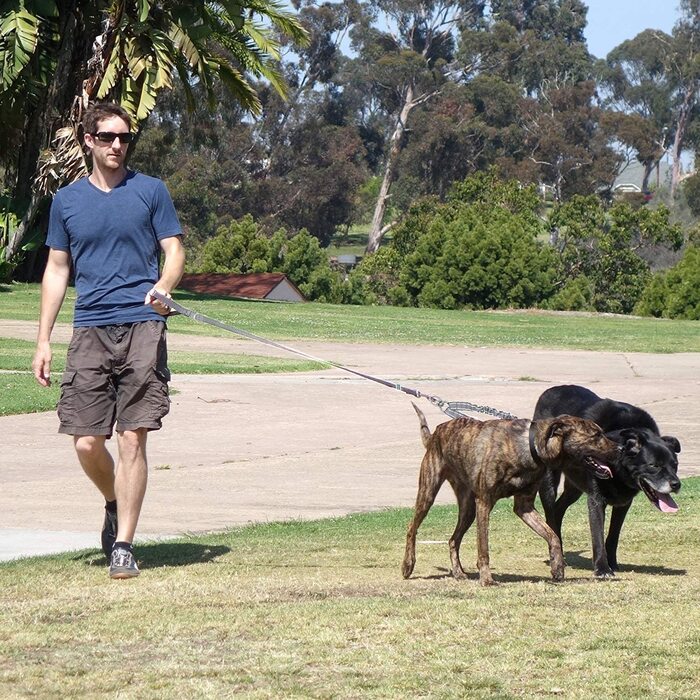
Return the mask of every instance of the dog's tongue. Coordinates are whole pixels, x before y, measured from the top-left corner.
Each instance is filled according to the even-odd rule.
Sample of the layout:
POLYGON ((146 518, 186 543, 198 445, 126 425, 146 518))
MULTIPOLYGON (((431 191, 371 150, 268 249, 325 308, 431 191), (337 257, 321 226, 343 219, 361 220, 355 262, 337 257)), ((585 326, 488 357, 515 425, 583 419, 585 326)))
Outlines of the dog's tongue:
POLYGON ((605 464, 597 463, 596 467, 596 476, 601 479, 612 479, 612 472, 610 468, 605 464))
POLYGON ((662 512, 667 513, 675 513, 679 510, 678 506, 669 494, 662 494, 657 492, 657 506, 662 512))

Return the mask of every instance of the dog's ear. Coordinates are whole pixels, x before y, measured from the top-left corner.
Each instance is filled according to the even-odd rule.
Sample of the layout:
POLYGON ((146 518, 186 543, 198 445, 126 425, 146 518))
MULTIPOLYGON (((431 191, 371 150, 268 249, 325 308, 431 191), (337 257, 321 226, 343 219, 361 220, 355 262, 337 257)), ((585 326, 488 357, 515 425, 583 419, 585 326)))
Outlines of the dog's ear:
POLYGON ((547 443, 554 438, 562 438, 565 434, 569 426, 566 420, 555 419, 551 421, 545 435, 545 442, 547 443))
POLYGON ((661 436, 661 440, 664 441, 671 450, 676 453, 681 453, 681 447, 680 443, 678 439, 672 436, 661 436))
POLYGON ((633 429, 624 429, 626 430, 621 430, 619 434, 622 439, 622 449, 625 454, 632 455, 637 455, 642 448, 644 441, 643 436, 637 431, 633 429))

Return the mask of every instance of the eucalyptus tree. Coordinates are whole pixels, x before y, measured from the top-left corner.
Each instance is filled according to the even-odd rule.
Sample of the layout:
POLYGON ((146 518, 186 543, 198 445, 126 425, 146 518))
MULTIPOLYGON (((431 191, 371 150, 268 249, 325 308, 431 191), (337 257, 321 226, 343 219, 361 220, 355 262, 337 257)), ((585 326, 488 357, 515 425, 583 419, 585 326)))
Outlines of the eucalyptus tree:
POLYGON ((196 82, 202 86, 210 105, 216 101, 216 86, 221 82, 249 112, 259 113, 261 106, 252 79, 263 79, 280 93, 286 90, 277 66, 280 34, 302 43, 307 35, 294 16, 275 0, 232 0, 187 2, 179 0, 120 0, 89 2, 82 0, 15 0, 4 4, 0 22, 0 74, 2 78, 0 97, 0 141, 13 149, 3 150, 3 162, 15 209, 26 209, 21 224, 10 234, 4 254, 6 260, 15 256, 43 201, 61 184, 85 173, 86 167, 78 136, 81 114, 91 100, 111 99, 120 102, 140 125, 154 108, 158 93, 171 88, 176 75, 183 84, 190 108, 196 104, 190 87, 196 82))
POLYGON ((544 85, 548 87, 553 83, 562 84, 573 84, 591 79, 592 59, 588 52, 584 32, 586 25, 587 7, 582 0, 492 0, 491 31, 487 36, 490 60, 484 61, 484 67, 492 74, 499 75, 509 82, 520 86, 527 97, 537 97, 544 85))
POLYGON ((491 31, 480 39, 482 55, 482 70, 488 73, 489 93, 502 96, 499 100, 500 110, 517 124, 519 133, 514 133, 505 123, 500 125, 499 136, 508 145, 499 158, 511 174, 526 182, 538 182, 552 187, 557 201, 576 192, 590 192, 614 179, 617 161, 609 146, 610 134, 601 124, 602 112, 596 105, 593 60, 588 51, 584 34, 587 8, 581 0, 492 0, 491 31), (520 99, 517 108, 512 107, 513 91, 518 91, 520 99))
POLYGON ((626 117, 618 117, 618 136, 621 143, 631 146, 636 153, 636 157, 643 167, 642 189, 647 192, 652 173, 658 166, 673 139, 674 133, 672 103, 673 84, 668 69, 672 40, 670 36, 658 30, 647 29, 616 47, 597 66, 601 98, 604 107, 626 117))
POLYGON ((357 53, 354 62, 355 80, 363 86, 368 99, 378 104, 388 117, 388 130, 381 173, 381 182, 374 210, 367 248, 368 253, 376 251, 386 230, 385 213, 412 110, 438 95, 451 73, 471 73, 475 66, 454 65, 457 36, 459 31, 481 26, 486 2, 478 0, 368 0, 367 5, 372 20, 357 24, 350 33, 353 50, 357 53))
POLYGON ((700 119, 700 0, 680 0, 681 17, 672 30, 673 39, 670 54, 669 68, 674 85, 674 135, 671 151, 673 161, 671 185, 671 193, 674 197, 680 180, 682 152, 693 122, 700 119))

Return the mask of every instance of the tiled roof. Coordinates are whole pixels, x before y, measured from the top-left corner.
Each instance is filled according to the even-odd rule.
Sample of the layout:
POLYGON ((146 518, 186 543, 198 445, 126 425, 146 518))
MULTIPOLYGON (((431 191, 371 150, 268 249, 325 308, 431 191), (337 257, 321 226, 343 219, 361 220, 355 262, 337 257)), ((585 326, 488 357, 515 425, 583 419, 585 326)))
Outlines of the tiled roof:
POLYGON ((278 285, 286 280, 287 284, 299 294, 300 299, 304 298, 294 284, 282 273, 261 273, 239 274, 217 273, 185 274, 177 287, 193 292, 213 295, 254 299, 265 299, 278 285))

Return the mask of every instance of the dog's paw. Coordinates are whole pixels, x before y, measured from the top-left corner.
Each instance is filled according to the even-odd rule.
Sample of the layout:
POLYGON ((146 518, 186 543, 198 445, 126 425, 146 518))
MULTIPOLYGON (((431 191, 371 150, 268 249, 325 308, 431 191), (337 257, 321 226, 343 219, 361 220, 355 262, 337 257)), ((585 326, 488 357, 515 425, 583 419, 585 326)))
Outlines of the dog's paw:
POLYGON ((461 568, 459 569, 453 569, 452 572, 452 576, 457 580, 466 580, 468 577, 467 573, 462 569, 461 568))
POLYGON ((556 582, 560 582, 564 581, 565 577, 565 575, 564 568, 562 568, 559 570, 552 571, 552 579, 556 582))
POLYGON ((613 570, 609 568, 605 569, 596 570, 594 574, 595 578, 601 580, 610 580, 615 578, 615 574, 613 570))
POLYGON ((402 575, 404 579, 408 579, 411 575, 415 566, 415 562, 410 562, 404 561, 402 565, 402 575))
POLYGON ((493 586, 497 586, 500 584, 499 583, 489 576, 490 577, 480 577, 479 582, 480 586, 486 587, 493 586))

